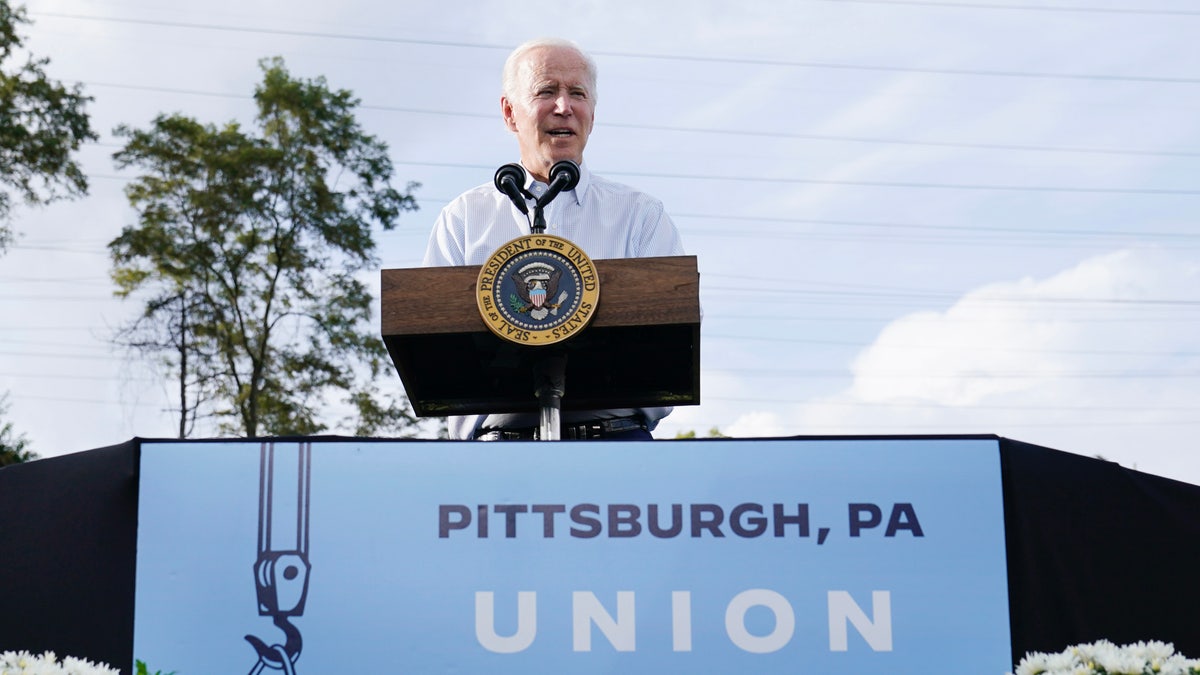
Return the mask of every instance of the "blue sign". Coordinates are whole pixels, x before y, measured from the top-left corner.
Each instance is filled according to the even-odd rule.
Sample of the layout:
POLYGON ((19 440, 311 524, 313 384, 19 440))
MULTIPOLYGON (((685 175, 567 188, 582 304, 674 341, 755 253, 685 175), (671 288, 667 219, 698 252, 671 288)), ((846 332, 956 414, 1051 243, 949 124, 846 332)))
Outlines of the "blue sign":
POLYGON ((141 457, 134 654, 153 668, 193 675, 217 673, 761 673, 1005 673, 1011 666, 999 442, 987 439, 834 440, 557 443, 387 442, 145 442, 141 457))

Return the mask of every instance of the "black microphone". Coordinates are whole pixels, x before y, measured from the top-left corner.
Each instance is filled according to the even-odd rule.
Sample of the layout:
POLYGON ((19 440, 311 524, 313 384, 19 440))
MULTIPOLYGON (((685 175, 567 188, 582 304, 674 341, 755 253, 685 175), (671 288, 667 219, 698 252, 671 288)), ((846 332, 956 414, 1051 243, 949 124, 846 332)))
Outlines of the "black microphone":
POLYGON ((550 172, 550 180, 547 192, 536 202, 537 207, 543 207, 552 201, 560 192, 574 189, 578 184, 580 177, 580 171, 578 165, 570 160, 561 160, 552 166, 550 172))
POLYGON ((526 177, 525 170, 521 165, 514 163, 502 165, 497 171, 494 178, 494 183, 497 189, 508 196, 513 203, 524 215, 528 215, 528 205, 523 194, 523 188, 526 177))

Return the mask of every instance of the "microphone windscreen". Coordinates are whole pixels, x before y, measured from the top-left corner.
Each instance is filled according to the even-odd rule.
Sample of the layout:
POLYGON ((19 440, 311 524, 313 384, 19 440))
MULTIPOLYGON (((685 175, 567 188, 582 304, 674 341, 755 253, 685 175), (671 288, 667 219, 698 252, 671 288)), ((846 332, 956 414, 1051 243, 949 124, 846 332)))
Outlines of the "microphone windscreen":
POLYGON ((495 186, 504 193, 503 181, 506 178, 513 180, 518 188, 522 188, 525 183, 525 170, 521 165, 514 163, 510 163, 502 166, 497 169, 494 180, 495 186))
POLYGON ((564 181, 561 191, 570 191, 576 187, 580 178, 580 171, 578 165, 574 162, 570 160, 562 160, 551 166, 550 176, 551 182, 564 181))

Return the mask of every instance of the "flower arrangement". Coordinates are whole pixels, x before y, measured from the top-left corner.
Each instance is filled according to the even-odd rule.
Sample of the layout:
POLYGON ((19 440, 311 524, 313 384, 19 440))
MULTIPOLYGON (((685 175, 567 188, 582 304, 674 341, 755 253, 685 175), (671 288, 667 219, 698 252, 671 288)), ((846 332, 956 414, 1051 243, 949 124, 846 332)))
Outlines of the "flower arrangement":
POLYGON ((68 657, 59 662, 54 652, 48 651, 40 655, 34 655, 26 651, 15 652, 9 651, 0 653, 0 675, 119 675, 118 671, 103 663, 93 663, 86 660, 68 657))
POLYGON ((1181 654, 1176 654, 1172 644, 1155 641, 1118 646, 1106 640, 1074 646, 1058 654, 1051 654, 1034 652, 1026 655, 1017 666, 1015 675, 1200 675, 1200 660, 1188 659, 1181 654))

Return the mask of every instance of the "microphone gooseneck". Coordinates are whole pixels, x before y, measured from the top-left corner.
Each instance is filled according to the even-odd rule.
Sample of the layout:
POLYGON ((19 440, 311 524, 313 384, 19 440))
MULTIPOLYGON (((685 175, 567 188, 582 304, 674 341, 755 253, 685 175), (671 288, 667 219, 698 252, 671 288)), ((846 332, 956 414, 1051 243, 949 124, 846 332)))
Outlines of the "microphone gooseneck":
POLYGON ((495 173, 494 184, 498 190, 508 196, 514 205, 519 209, 521 213, 527 216, 529 211, 523 189, 526 175, 523 167, 515 162, 501 166, 495 173))
POLYGON ((550 203, 560 192, 573 190, 577 185, 580 178, 580 170, 577 164, 570 160, 561 160, 552 166, 550 172, 550 180, 547 192, 537 200, 536 205, 539 209, 550 203))
MULTIPOLYGON (((546 192, 534 201, 533 220, 531 227, 532 233, 544 233, 546 229, 544 209, 560 192, 573 190, 577 186, 580 179, 580 170, 578 165, 570 160, 561 160, 552 166, 549 173, 549 183, 546 192)), ((528 218, 529 214, 528 200, 533 200, 533 195, 524 189, 526 175, 525 168, 515 162, 499 167, 494 176, 494 184, 498 191, 508 196, 514 205, 528 218)))

